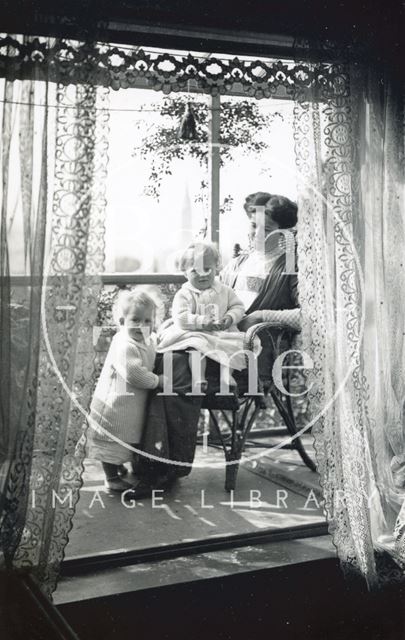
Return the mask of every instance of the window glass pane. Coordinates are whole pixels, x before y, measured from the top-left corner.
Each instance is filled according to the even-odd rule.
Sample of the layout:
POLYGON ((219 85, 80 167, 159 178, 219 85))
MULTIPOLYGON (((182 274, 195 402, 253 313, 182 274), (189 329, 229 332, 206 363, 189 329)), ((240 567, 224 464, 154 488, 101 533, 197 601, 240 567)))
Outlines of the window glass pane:
POLYGON ((242 249, 247 249, 248 227, 248 219, 242 205, 247 195, 259 191, 284 195, 296 200, 296 185, 293 128, 293 102, 288 100, 260 100, 230 96, 225 96, 221 102, 221 140, 228 139, 233 146, 226 148, 221 146, 220 199, 220 246, 224 264, 232 257, 235 244, 239 244, 242 249), (239 127, 233 125, 236 119, 239 127))
POLYGON ((208 98, 203 95, 192 95, 193 108, 202 121, 201 128, 201 141, 190 143, 178 139, 177 130, 189 99, 189 94, 172 94, 168 98, 160 92, 149 90, 130 89, 111 92, 109 167, 107 194, 106 272, 174 272, 174 252, 187 244, 204 228, 207 215, 206 202, 200 185, 207 184, 206 157, 207 153, 206 126, 208 98))

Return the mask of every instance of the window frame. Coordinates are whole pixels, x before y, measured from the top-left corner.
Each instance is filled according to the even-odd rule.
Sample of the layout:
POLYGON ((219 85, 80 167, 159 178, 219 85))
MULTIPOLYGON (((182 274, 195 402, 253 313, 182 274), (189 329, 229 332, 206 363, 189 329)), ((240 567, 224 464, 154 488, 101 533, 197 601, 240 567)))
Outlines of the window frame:
POLYGON ((329 535, 327 521, 277 529, 269 529, 253 532, 209 538, 187 542, 168 544, 142 549, 130 549, 123 551, 104 552, 97 554, 65 558, 61 564, 61 578, 72 577, 91 573, 96 571, 150 562, 197 555, 204 553, 244 547, 324 536, 329 535))

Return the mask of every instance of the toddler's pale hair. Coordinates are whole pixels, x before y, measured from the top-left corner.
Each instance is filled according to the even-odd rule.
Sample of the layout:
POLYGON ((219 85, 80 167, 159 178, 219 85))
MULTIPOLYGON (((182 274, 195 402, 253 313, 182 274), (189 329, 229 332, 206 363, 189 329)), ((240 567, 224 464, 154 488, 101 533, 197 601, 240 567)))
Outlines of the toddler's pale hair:
POLYGON ((126 317, 130 310, 134 307, 140 307, 140 306, 149 308, 153 310, 154 314, 156 313, 157 305, 156 301, 152 298, 150 294, 143 289, 137 288, 132 290, 120 290, 113 307, 113 318, 117 325, 121 325, 121 320, 126 317))
POLYGON ((178 261, 178 269, 184 272, 189 268, 197 264, 202 266, 203 264, 204 257, 212 257, 217 268, 220 267, 221 258, 217 247, 214 243, 204 242, 196 242, 189 245, 181 255, 178 261))

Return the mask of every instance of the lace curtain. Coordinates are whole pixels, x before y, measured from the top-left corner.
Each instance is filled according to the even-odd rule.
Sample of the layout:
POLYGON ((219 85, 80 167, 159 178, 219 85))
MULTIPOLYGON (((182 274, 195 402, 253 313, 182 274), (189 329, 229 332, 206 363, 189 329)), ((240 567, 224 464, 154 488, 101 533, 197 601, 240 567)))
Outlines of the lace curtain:
MULTIPOLYGON (((104 219, 108 129, 107 91, 85 82, 71 85, 56 82, 47 61, 18 80, 12 72, 1 83, 2 156, 1 295, 1 496, 1 546, 6 564, 19 568, 30 566, 48 594, 54 589, 81 483, 82 461, 75 448, 84 420, 83 413, 89 401, 93 374, 93 334, 104 254, 104 219)), ((20 45, 30 43, 19 38, 20 45)))
MULTIPOLYGON (((373 523, 373 538, 376 548, 392 551, 392 535, 398 511, 405 496, 405 440, 403 405, 405 398, 405 358, 404 347, 405 325, 405 265, 404 261, 405 231, 404 96, 404 85, 402 81, 385 81, 382 87, 368 78, 359 119, 360 133, 368 141, 368 153, 360 159, 360 177, 362 209, 369 214, 365 232, 365 249, 366 293, 369 303, 369 312, 366 316, 364 351, 369 356, 366 362, 365 373, 370 383, 370 413, 373 417, 371 436, 374 465, 381 499, 382 513, 373 523), (374 295, 374 305, 372 309, 370 301, 374 295)), ((394 552, 394 557, 401 566, 405 566, 405 554, 394 552)))
POLYGON ((347 64, 336 65, 332 83, 297 92, 295 107, 295 140, 300 181, 298 246, 304 349, 312 358, 310 398, 314 422, 315 444, 329 526, 344 567, 364 575, 369 585, 373 586, 401 572, 376 551, 391 548, 395 517, 398 512, 404 483, 404 459, 402 409, 404 394, 404 354, 403 345, 405 308, 403 252, 404 248, 403 95, 394 79, 370 71, 365 65, 347 64))

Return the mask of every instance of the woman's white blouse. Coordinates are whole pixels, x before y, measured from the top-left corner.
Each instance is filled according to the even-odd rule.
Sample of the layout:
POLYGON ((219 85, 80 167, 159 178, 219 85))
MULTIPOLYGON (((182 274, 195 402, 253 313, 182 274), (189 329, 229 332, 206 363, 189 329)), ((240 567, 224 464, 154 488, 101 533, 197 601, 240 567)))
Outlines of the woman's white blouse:
POLYGON ((278 255, 264 255, 256 251, 252 251, 246 259, 240 265, 237 274, 235 285, 235 290, 247 310, 253 302, 261 289, 262 285, 268 274, 272 263, 277 259, 278 255))

